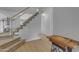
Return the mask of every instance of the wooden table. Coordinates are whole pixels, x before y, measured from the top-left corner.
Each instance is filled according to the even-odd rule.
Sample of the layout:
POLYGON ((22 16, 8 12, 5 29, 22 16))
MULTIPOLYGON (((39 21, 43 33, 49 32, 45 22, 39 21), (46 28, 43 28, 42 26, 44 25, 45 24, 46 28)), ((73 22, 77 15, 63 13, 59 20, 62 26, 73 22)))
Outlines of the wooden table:
POLYGON ((73 47, 74 48, 77 48, 79 46, 79 42, 75 40, 61 36, 57 35, 51 35, 53 36, 48 36, 49 39, 52 43, 52 45, 55 45, 60 48, 65 52, 72 52, 73 47))

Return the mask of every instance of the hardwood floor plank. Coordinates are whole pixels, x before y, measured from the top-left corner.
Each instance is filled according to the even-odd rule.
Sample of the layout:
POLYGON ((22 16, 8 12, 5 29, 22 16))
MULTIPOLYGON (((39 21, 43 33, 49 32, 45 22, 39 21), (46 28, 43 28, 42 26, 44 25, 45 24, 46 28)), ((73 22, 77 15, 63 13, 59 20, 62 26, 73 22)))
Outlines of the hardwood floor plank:
POLYGON ((51 44, 49 40, 43 39, 39 39, 37 40, 32 41, 28 42, 27 42, 22 46, 15 50, 17 52, 50 52, 51 50, 51 44))

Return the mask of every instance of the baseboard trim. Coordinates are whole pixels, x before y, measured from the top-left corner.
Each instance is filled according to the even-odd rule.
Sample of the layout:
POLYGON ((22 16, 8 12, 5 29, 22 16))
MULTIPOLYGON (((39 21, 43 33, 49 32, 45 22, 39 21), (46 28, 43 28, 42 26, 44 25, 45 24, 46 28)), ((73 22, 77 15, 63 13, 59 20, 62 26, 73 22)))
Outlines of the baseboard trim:
POLYGON ((42 39, 40 37, 36 37, 31 39, 25 40, 25 42, 34 41, 32 40, 37 40, 42 39))

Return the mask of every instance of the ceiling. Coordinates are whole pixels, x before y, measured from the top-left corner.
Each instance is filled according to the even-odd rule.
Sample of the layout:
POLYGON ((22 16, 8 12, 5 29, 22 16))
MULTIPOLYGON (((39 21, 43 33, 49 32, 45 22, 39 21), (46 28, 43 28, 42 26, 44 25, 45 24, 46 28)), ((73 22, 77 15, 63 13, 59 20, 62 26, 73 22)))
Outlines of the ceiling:
POLYGON ((16 12, 25 8, 27 7, 0 7, 0 11, 1 10, 12 12, 16 12))

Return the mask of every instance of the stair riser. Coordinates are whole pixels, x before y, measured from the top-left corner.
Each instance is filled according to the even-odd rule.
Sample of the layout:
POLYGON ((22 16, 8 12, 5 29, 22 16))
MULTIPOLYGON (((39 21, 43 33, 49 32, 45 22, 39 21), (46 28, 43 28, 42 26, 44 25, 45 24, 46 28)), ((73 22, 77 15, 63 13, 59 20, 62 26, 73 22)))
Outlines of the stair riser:
POLYGON ((6 52, 12 52, 21 46, 25 43, 25 41, 21 41, 20 43, 11 48, 7 50, 4 51, 6 52))
POLYGON ((0 36, 0 39, 5 38, 11 37, 11 35, 8 35, 4 36, 0 36))
POLYGON ((9 37, 2 37, 1 36, 0 40, 7 40, 7 38, 9 39, 12 38, 11 36, 9 37))
POLYGON ((19 41, 20 39, 21 38, 16 38, 15 40, 8 42, 0 46, 1 49, 3 49, 19 41))

